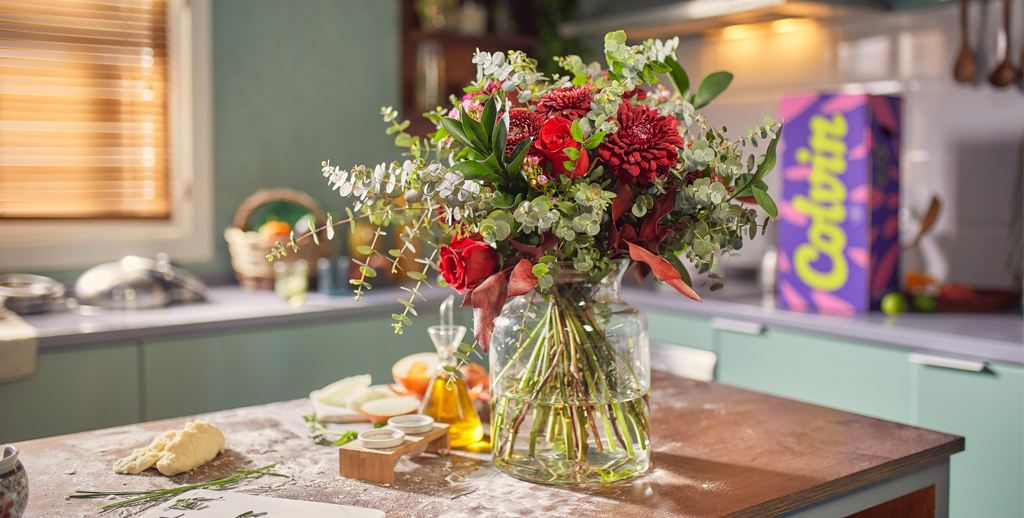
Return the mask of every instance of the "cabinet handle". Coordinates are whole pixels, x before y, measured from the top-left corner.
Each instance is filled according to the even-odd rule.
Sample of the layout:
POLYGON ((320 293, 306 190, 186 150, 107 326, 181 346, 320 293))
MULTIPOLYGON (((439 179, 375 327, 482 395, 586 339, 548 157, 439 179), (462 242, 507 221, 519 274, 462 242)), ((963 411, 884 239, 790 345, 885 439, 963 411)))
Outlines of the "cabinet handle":
POLYGON ((711 319, 710 324, 713 329, 723 330, 752 335, 761 335, 765 329, 764 325, 759 323, 715 317, 711 319))
POLYGON ((945 356, 922 353, 910 353, 907 360, 912 363, 931 366, 975 372, 982 372, 987 367, 987 362, 978 360, 972 360, 945 356))

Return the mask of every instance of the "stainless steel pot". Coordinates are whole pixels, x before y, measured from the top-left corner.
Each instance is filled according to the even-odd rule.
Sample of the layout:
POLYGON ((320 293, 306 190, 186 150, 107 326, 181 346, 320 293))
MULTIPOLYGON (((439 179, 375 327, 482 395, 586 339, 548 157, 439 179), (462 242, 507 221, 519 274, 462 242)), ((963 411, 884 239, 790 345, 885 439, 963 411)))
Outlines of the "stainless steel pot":
POLYGON ((2 274, 0 278, 0 304, 10 310, 23 315, 46 312, 62 307, 65 301, 65 289, 64 285, 51 278, 37 275, 23 274, 2 274))

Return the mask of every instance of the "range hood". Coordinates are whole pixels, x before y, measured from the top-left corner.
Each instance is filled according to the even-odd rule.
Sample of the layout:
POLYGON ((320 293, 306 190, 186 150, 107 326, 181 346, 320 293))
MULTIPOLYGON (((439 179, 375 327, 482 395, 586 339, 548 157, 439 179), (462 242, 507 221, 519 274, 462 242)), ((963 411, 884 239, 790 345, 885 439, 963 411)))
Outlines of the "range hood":
POLYGON ((586 16, 564 24, 558 30, 563 37, 601 36, 610 31, 624 29, 631 39, 667 38, 679 35, 697 34, 731 25, 769 22, 786 18, 801 18, 824 19, 886 9, 886 0, 610 0, 594 8, 586 16))

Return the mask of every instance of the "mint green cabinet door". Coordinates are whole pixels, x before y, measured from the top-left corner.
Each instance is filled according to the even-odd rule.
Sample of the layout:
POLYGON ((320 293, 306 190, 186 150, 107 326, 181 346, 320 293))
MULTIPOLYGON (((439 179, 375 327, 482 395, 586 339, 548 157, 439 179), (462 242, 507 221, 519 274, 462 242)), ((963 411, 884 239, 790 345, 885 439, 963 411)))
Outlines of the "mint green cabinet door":
POLYGON ((950 518, 997 517, 1024 517, 1024 369, 1015 365, 992 363, 984 372, 974 372, 923 365, 915 365, 918 384, 917 425, 927 428, 966 437, 966 450, 951 457, 950 518))
POLYGON ((434 350, 426 333, 426 323, 421 319, 405 329, 403 335, 394 335, 390 317, 372 317, 360 320, 349 320, 336 323, 274 328, 256 331, 148 341, 143 344, 145 401, 145 420, 169 418, 305 397, 312 391, 346 376, 370 373, 375 383, 394 383, 389 370, 397 360, 409 354, 434 350))
POLYGON ((129 424, 140 421, 140 409, 138 362, 138 348, 133 342, 103 347, 82 347, 71 350, 42 350, 37 358, 36 371, 31 378, 0 384, 0 407, 2 414, 0 421, 0 443, 20 441, 129 424))
POLYGON ((714 331, 711 326, 709 318, 692 316, 643 308, 648 320, 648 333, 650 341, 658 343, 683 346, 717 352, 714 337, 714 331))
POLYGON ((907 352, 862 343, 808 335, 770 327, 760 334, 754 335, 725 330, 719 331, 720 348, 717 381, 754 390, 893 421, 909 422, 911 418, 912 366, 907 360, 907 352))

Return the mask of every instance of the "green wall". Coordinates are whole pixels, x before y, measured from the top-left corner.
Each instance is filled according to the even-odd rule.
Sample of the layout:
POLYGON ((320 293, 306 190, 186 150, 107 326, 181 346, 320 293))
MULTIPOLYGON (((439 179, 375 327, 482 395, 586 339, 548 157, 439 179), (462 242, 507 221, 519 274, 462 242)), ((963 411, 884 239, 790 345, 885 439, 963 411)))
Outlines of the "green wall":
POLYGON ((329 189, 319 170, 322 159, 342 164, 373 163, 396 159, 398 150, 384 133, 379 107, 399 104, 399 0, 304 0, 293 2, 274 0, 214 0, 213 9, 214 200, 216 256, 212 263, 185 266, 198 274, 214 275, 231 271, 227 247, 222 235, 241 202, 254 191, 266 187, 290 187, 313 195, 327 210, 338 213, 344 201, 329 189))
MULTIPOLYGON (((379 113, 380 106, 398 106, 400 99, 400 0, 212 0, 213 148, 214 219, 208 223, 214 228, 215 256, 210 262, 182 266, 213 281, 233 278, 223 230, 231 224, 236 209, 247 196, 264 187, 288 187, 311 194, 325 209, 339 216, 347 202, 329 189, 320 171, 321 161, 328 159, 340 165, 370 164, 398 159, 401 150, 394 146, 379 113)), ((31 271, 72 283, 85 268, 69 271, 31 271)))

